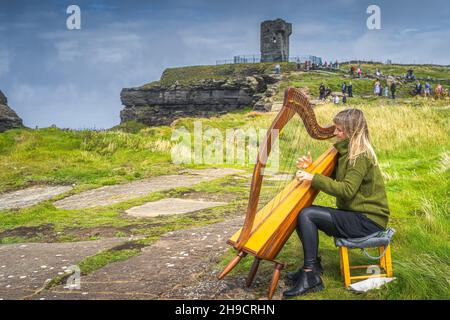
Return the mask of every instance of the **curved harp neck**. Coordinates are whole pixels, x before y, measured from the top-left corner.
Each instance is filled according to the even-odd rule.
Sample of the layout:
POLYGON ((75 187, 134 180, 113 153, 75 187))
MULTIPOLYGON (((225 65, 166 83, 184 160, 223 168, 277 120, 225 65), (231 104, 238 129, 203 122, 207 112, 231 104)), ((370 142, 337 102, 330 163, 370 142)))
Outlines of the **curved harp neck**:
POLYGON ((334 136, 335 126, 321 127, 317 122, 313 107, 304 93, 298 89, 292 88, 288 88, 285 92, 283 106, 272 123, 268 130, 265 138, 259 149, 258 157, 254 169, 251 185, 250 194, 245 221, 242 230, 235 247, 239 250, 243 247, 248 240, 250 236, 257 210, 264 172, 264 168, 273 145, 278 137, 278 133, 292 118, 297 113, 301 117, 308 133, 312 138, 320 140, 328 139, 334 136))

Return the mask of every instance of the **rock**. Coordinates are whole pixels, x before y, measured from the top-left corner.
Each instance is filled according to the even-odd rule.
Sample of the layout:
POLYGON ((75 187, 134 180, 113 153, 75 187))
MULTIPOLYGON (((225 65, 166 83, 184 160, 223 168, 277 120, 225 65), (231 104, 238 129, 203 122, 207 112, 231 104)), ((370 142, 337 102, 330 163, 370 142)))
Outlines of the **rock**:
POLYGON ((264 100, 260 100, 256 102, 253 108, 254 111, 269 112, 272 110, 272 104, 271 102, 267 102, 264 100))
POLYGON ((23 123, 21 118, 7 105, 7 99, 5 95, 4 95, 2 91, 0 91, 0 132, 3 132, 10 129, 23 127, 23 123))
POLYGON ((169 125, 175 120, 182 117, 208 117, 251 106, 262 97, 257 95, 267 90, 269 84, 276 82, 275 78, 265 75, 253 75, 244 77, 232 77, 220 80, 210 79, 204 79, 189 85, 182 85, 178 83, 167 87, 156 85, 133 88, 124 88, 121 92, 121 101, 125 107, 120 114, 122 122, 137 121, 150 126, 169 125))
POLYGON ((6 97, 0 89, 0 105, 7 105, 7 99, 6 97))
MULTIPOLYGON (((268 112, 273 111, 274 99, 276 95, 279 90, 279 82, 273 82, 275 83, 271 83, 266 86, 266 90, 263 94, 255 95, 258 99, 255 103, 253 107, 254 112, 255 111, 268 112)), ((271 79, 276 80, 275 78, 271 78, 271 79)))

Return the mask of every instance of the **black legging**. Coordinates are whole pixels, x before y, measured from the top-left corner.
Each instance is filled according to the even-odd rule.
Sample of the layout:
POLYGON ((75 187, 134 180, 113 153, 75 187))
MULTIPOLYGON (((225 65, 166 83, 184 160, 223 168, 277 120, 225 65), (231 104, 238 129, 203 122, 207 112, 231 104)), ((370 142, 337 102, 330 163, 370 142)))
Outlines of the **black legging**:
POLYGON ((318 230, 324 231, 328 236, 339 237, 339 233, 333 223, 332 217, 329 211, 323 207, 315 206, 311 206, 301 210, 301 211, 297 218, 297 226, 296 231, 303 245, 304 259, 304 269, 311 269, 317 260, 319 241, 318 230))

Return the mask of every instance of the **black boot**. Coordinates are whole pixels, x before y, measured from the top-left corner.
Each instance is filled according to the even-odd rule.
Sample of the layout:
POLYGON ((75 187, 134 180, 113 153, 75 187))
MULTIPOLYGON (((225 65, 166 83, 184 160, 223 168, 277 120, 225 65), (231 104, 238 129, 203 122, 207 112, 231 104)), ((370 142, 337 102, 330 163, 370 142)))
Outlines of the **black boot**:
MULTIPOLYGON (((286 274, 286 280, 289 282, 294 282, 294 283, 299 279, 300 275, 302 272, 303 268, 301 267, 300 269, 294 272, 290 272, 286 274)), ((312 270, 317 273, 319 274, 323 274, 323 268, 321 264, 321 257, 317 257, 317 261, 316 262, 313 266, 312 270)))
POLYGON ((283 294, 284 297, 291 297, 298 296, 313 292, 317 292, 323 290, 324 286, 322 281, 318 273, 311 271, 302 271, 294 287, 289 290, 284 291, 283 294))

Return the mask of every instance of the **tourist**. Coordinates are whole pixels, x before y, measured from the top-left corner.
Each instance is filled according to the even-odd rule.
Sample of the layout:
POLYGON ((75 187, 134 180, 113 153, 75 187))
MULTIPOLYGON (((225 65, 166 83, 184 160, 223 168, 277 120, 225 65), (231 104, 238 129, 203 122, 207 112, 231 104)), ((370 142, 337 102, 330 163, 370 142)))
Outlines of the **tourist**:
MULTIPOLYGON (((296 230, 302 244, 303 254, 303 265, 296 271, 287 273, 286 280, 295 284, 292 288, 283 292, 283 297, 291 297, 303 295, 309 292, 316 292, 324 289, 321 277, 323 270, 318 254, 319 244, 319 237, 324 235, 317 230, 324 231, 326 235, 336 238, 361 238, 385 230, 389 221, 390 213, 385 187, 376 154, 372 145, 366 120, 362 111, 357 109, 347 109, 339 112, 334 118, 335 133, 337 141, 334 146, 338 151, 338 159, 334 173, 331 177, 316 173, 300 171, 312 166, 313 160, 309 154, 298 159, 296 165, 299 170, 296 175, 296 179, 300 182, 307 181, 314 190, 320 190, 336 198, 337 208, 313 205, 305 207, 298 212, 296 230)), ((334 264, 327 261, 333 268, 334 264)))
POLYGON ((374 84, 374 95, 379 96, 381 91, 381 85, 379 80, 377 79, 375 83, 374 84))
POLYGON ((392 99, 395 99, 396 88, 396 84, 394 80, 391 84, 390 88, 392 97, 392 99))
POLYGON ((347 86, 345 81, 342 85, 342 93, 345 94, 347 89, 347 86))
POLYGON ((377 67, 375 74, 378 78, 380 75, 379 69, 377 67))
POLYGON ((389 89, 387 85, 386 86, 384 89, 384 96, 387 98, 389 95, 389 89))
POLYGON ((422 91, 422 85, 418 79, 416 82, 415 90, 415 94, 417 95, 421 95, 422 91))
POLYGON ((361 78, 362 76, 362 70, 359 66, 357 72, 358 73, 358 77, 361 78))
POLYGON ((435 89, 435 98, 442 98, 443 96, 443 88, 441 84, 439 82, 435 89))
POLYGON ((280 74, 281 72, 281 68, 280 64, 276 64, 275 67, 275 74, 280 74))
POLYGON ((325 98, 325 87, 323 83, 321 83, 319 89, 320 96, 319 99, 322 100, 325 98))
POLYGON ((333 100, 335 105, 338 105, 339 104, 339 100, 340 100, 338 95, 335 95, 333 100))
POLYGON ((424 92, 426 97, 430 96, 431 92, 431 86, 429 82, 426 82, 425 85, 425 90, 424 92))
POLYGON ((345 105, 347 101, 347 96, 346 98, 345 92, 342 99, 343 104, 345 105))
POLYGON ((353 97, 353 90, 352 90, 353 88, 351 80, 347 88, 348 90, 348 95, 349 97, 353 97))

